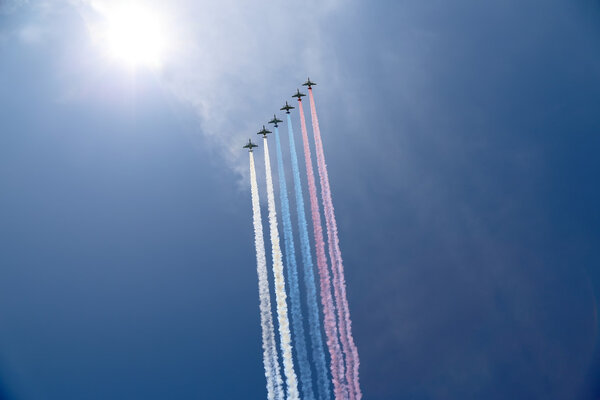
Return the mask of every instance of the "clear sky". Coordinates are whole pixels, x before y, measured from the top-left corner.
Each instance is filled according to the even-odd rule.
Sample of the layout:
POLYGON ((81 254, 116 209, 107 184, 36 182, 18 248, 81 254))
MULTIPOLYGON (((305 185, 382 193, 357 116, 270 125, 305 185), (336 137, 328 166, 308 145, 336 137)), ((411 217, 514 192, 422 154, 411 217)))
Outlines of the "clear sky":
MULTIPOLYGON (((600 5, 594 0, 318 1, 143 1, 143 6, 159 15, 165 42, 159 62, 133 66, 114 54, 102 33, 116 0, 0 0, 0 400, 265 399, 265 395, 246 153, 241 148, 308 76, 318 83, 315 93, 339 226, 355 338, 361 358, 361 381, 365 399, 569 399, 600 399, 600 357, 597 312, 600 283, 600 158, 600 5)), ((262 156, 257 151, 259 174, 265 170, 262 156)))

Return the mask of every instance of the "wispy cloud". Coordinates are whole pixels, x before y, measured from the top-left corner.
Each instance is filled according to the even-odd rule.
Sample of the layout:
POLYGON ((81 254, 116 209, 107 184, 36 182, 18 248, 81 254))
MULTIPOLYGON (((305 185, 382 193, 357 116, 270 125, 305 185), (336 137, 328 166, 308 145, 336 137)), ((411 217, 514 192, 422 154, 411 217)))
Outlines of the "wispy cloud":
POLYGON ((9 14, 14 12, 19 8, 29 3, 29 0, 4 0, 0 2, 0 14, 9 14))
POLYGON ((0 2, 0 16, 5 20, 4 24, 0 25, 0 41, 16 40, 26 45, 33 45, 42 43, 49 32, 49 17, 55 11, 61 9, 60 6, 64 6, 64 1, 60 0, 52 2, 45 0, 33 2, 29 0, 9 0, 4 2, 0 2))
MULTIPOLYGON (((218 2, 204 1, 176 0, 167 4, 163 2, 148 2, 148 6, 157 8, 167 21, 172 34, 169 56, 159 74, 160 80, 167 92, 180 102, 193 108, 198 117, 199 137, 213 145, 230 167, 245 175, 246 160, 239 148, 241 143, 254 133, 263 122, 278 109, 307 74, 318 75, 324 68, 330 68, 332 58, 323 39, 323 27, 334 20, 335 13, 343 4, 339 0, 274 3, 266 1, 244 2, 225 0, 218 2), (330 65, 325 65, 324 60, 330 61, 330 65)), ((90 21, 102 16, 115 1, 72 0, 71 4, 77 7, 82 15, 90 21)))
MULTIPOLYGON (((159 11, 168 26, 170 39, 169 53, 161 70, 157 71, 157 76, 167 95, 184 108, 192 108, 198 119, 198 139, 214 147, 229 167, 246 178, 246 158, 239 145, 254 133, 282 104, 308 75, 318 77, 327 72, 328 77, 334 77, 337 66, 336 53, 328 41, 326 30, 338 22, 337 13, 349 7, 349 3, 336 0, 293 2, 241 2, 233 0, 211 1, 175 0, 170 2, 148 1, 140 3, 159 11)), ((17 38, 26 44, 36 44, 53 35, 57 40, 75 42, 62 44, 69 60, 63 63, 70 77, 89 76, 85 79, 70 79, 65 82, 64 93, 56 95, 63 101, 77 101, 79 93, 90 94, 89 86, 98 74, 98 49, 94 49, 94 26, 101 22, 110 8, 123 2, 112 0, 63 0, 31 2, 27 0, 12 0, 2 4, 2 13, 13 12, 20 8, 27 11, 27 17, 10 32, 3 34, 17 38), (83 18, 78 35, 59 31, 65 27, 55 20, 78 17, 83 18), (78 84, 86 86, 85 90, 77 89, 78 84)))
POLYGON ((36 44, 41 42, 43 38, 43 28, 39 25, 33 24, 29 24, 19 29, 17 33, 20 40, 27 44, 36 44))

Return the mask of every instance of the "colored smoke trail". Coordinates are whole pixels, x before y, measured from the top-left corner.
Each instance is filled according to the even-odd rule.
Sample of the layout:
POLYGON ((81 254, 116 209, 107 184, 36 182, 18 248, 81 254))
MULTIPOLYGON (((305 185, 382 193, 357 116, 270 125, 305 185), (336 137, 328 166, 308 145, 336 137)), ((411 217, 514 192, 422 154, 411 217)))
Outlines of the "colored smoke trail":
POLYGON ((283 226, 284 240, 288 282, 290 290, 291 316, 292 328, 294 334, 296 355, 297 356, 302 392, 304 400, 314 400, 314 395, 310 365, 308 357, 303 321, 299 283, 292 226, 284 167, 278 127, 275 125, 276 152, 277 154, 279 185, 280 185, 280 198, 283 226))
POLYGON ((283 266, 278 229, 271 168, 267 138, 263 139, 267 188, 270 234, 272 249, 273 266, 277 311, 279 325, 280 343, 282 351, 283 365, 284 374, 286 378, 287 394, 287 400, 299 400, 299 396, 297 384, 297 379, 293 364, 291 338, 286 300, 285 281, 283 273, 283 266))
POLYGON ((319 312, 311 251, 301 182, 292 124, 290 114, 286 114, 287 118, 290 151, 293 176, 296 199, 296 205, 299 229, 299 237, 303 263, 304 280, 307 296, 309 333, 311 339, 313 360, 315 364, 317 381, 317 387, 319 400, 330 400, 330 387, 327 372, 327 368, 320 323, 319 312))
POLYGON ((267 385, 267 390, 268 400, 284 400, 284 396, 282 388, 282 381, 277 357, 277 353, 271 307, 270 294, 266 262, 261 213, 255 167, 253 153, 249 151, 252 205, 253 211, 253 219, 259 288, 259 294, 260 316, 262 332, 263 360, 267 385))
POLYGON ((321 299, 323 307, 324 320, 324 324, 331 361, 331 370, 335 396, 336 400, 346 399, 348 395, 348 389, 345 383, 344 366, 344 362, 343 357, 338 339, 338 334, 335 313, 335 307, 331 291, 331 283, 325 251, 325 245, 323 235, 315 181, 313 167, 312 169, 311 155, 302 103, 298 101, 304 149, 307 176, 310 198, 317 263, 320 279, 321 299))
POLYGON ((351 330, 351 322, 347 298, 344 271, 334 210, 320 131, 312 89, 309 87, 309 95, 316 155, 321 187, 321 192, 328 237, 329 251, 334 279, 334 290, 338 312, 340 334, 346 360, 346 377, 350 390, 351 399, 359 400, 362 396, 359 383, 359 360, 358 353, 351 330))

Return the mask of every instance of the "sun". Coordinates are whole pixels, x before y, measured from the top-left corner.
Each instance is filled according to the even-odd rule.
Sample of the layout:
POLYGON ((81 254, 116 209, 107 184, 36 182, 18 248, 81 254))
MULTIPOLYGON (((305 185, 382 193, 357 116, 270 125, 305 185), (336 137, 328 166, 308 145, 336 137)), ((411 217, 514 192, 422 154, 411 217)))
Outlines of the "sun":
POLYGON ((160 14, 151 9, 140 4, 122 4, 105 11, 104 39, 109 55, 131 67, 137 67, 141 66, 153 68, 158 68, 163 64, 167 45, 167 34, 165 26, 160 14))

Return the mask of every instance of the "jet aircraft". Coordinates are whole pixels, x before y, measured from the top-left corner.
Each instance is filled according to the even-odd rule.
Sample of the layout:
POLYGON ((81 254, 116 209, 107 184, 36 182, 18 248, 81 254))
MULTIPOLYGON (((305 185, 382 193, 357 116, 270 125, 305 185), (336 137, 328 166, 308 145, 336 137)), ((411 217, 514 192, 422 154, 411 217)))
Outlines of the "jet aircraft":
POLYGON ((243 148, 248 148, 250 153, 254 147, 258 147, 259 146, 251 142, 251 139, 249 139, 248 142, 243 148))
POLYGON ((287 114, 290 114, 290 109, 294 109, 296 107, 290 106, 287 102, 287 100, 285 106, 280 109, 281 110, 285 110, 287 114))
POLYGON ((312 86, 318 85, 315 83, 310 81, 310 78, 308 78, 306 82, 302 85, 304 86, 308 86, 309 90, 310 88, 311 90, 312 86))
POLYGON ((275 127, 278 127, 278 123, 284 122, 283 121, 278 119, 274 113, 274 118, 270 121, 267 123, 274 124, 275 127))
POLYGON ((300 92, 298 88, 296 95, 295 93, 292 97, 297 97, 300 102, 301 100, 301 98, 305 96, 306 96, 306 95, 300 92))
POLYGON ((264 138, 267 138, 267 134, 271 133, 271 131, 267 130, 263 124, 263 129, 256 134, 260 135, 262 134, 264 138))

